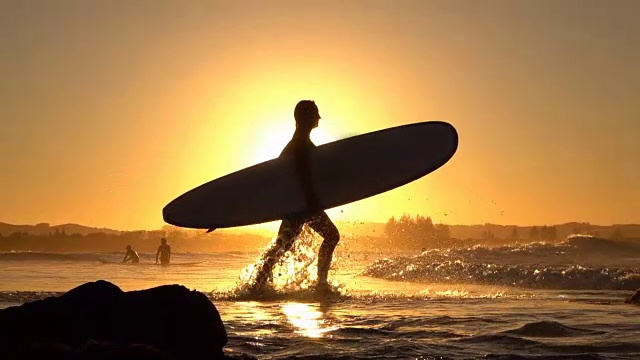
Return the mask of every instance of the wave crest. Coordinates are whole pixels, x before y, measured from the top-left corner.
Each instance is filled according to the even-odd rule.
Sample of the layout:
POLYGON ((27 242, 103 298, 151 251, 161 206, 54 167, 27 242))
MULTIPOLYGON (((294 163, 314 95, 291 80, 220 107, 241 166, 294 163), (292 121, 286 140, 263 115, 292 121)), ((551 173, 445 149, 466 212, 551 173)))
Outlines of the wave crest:
POLYGON ((401 256, 376 261, 364 270, 363 275, 390 280, 442 283, 494 285, 546 289, 596 290, 604 289, 615 290, 633 290, 640 287, 640 268, 617 266, 611 261, 621 261, 622 255, 636 264, 640 255, 639 246, 599 238, 582 236, 573 236, 563 242, 555 244, 539 243, 491 248, 480 246, 458 249, 433 249, 416 256, 401 256), (602 266, 608 262, 614 266, 602 266))

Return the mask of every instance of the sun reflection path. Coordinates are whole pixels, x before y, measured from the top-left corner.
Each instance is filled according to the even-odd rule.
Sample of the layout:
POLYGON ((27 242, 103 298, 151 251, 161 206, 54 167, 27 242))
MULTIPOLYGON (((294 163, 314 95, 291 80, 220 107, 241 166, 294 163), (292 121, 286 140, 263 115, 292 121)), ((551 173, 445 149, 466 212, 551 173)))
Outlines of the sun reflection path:
POLYGON ((286 316, 288 321, 296 328, 295 333, 312 338, 320 338, 324 336, 329 332, 336 330, 338 327, 334 325, 330 325, 327 320, 323 318, 323 313, 314 305, 302 303, 286 303, 282 305, 282 311, 286 316))

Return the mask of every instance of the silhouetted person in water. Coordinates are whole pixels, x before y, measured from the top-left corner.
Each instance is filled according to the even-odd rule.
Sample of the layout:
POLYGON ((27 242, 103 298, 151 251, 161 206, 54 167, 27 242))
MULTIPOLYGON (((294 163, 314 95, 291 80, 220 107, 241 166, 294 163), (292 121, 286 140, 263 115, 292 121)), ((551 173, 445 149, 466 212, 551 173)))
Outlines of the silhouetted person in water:
POLYGON ((310 138, 311 131, 318 126, 320 118, 318 107, 312 100, 302 100, 296 106, 294 112, 296 127, 293 137, 280 154, 281 157, 285 155, 293 155, 297 175, 303 189, 307 204, 307 212, 296 215, 292 215, 282 219, 275 245, 264 256, 264 262, 256 277, 256 287, 260 288, 264 286, 268 280, 272 280, 272 272, 275 264, 292 246, 297 236, 302 232, 305 223, 324 238, 319 250, 317 271, 318 279, 317 290, 328 290, 327 278, 334 250, 340 238, 337 228, 324 211, 313 189, 309 160, 309 153, 315 146, 310 138))
POLYGON ((157 265, 159 256, 160 258, 160 263, 163 265, 168 265, 170 262, 171 253, 171 249, 169 245, 168 246, 165 238, 161 238, 161 244, 158 248, 156 255, 156 259, 155 262, 157 265))
POLYGON ((127 245, 126 249, 126 253, 122 263, 126 263, 127 261, 131 261, 131 263, 139 263, 140 258, 136 251, 132 249, 131 245, 127 245))

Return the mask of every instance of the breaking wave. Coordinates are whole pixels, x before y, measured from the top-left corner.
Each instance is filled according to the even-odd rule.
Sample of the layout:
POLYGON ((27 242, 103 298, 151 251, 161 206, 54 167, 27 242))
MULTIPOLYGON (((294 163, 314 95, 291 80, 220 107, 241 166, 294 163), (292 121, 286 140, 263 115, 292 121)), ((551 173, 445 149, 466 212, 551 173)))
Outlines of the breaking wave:
POLYGON ((640 287, 640 269, 634 264, 640 264, 640 246, 632 244, 586 236, 573 236, 558 244, 539 243, 491 248, 481 246, 459 249, 434 249, 415 256, 401 256, 389 259, 378 260, 364 270, 364 275, 391 280, 442 283, 461 283, 523 287, 527 288, 581 290, 633 290, 640 287), (630 260, 633 266, 615 266, 614 260, 620 263, 623 259, 630 260))

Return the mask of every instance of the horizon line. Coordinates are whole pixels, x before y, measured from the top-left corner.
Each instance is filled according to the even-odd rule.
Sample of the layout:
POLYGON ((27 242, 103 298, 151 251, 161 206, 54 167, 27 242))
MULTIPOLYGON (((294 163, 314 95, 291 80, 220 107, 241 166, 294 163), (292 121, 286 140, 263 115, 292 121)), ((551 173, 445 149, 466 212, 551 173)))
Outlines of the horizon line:
MULTIPOLYGON (((640 223, 623 223, 601 224, 592 223, 587 221, 571 221, 562 223, 548 224, 518 225, 517 224, 483 223, 464 224, 434 223, 434 225, 439 224, 450 226, 462 226, 466 227, 483 226, 520 227, 520 228, 533 227, 546 227, 562 226, 572 224, 579 224, 600 227, 625 226, 640 226, 640 223)), ((162 231, 164 227, 172 227, 178 230, 187 231, 205 231, 205 229, 196 229, 179 227, 169 224, 162 225, 160 228, 150 229, 141 229, 125 230, 102 226, 94 226, 71 222, 58 224, 53 224, 46 222, 40 222, 33 224, 17 224, 0 221, 0 224, 14 226, 36 226, 45 224, 49 227, 59 227, 72 225, 101 230, 107 230, 124 232, 147 231, 162 231)), ((387 222, 365 221, 349 221, 337 220, 333 222, 339 224, 362 225, 385 225, 387 222)), ((261 224, 216 229, 219 231, 240 231, 248 226, 263 225, 261 224)), ((244 229, 250 232, 263 232, 268 231, 267 229, 244 229)))

